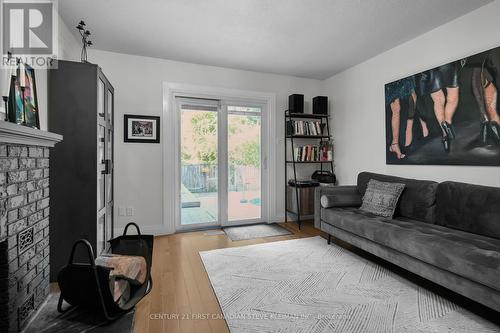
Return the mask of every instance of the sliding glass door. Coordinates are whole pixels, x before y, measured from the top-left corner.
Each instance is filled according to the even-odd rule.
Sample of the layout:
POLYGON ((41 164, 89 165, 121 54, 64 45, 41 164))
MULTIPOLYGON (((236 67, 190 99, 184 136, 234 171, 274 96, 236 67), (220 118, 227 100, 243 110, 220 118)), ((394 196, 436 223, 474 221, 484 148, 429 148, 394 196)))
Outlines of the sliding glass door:
POLYGON ((261 133, 261 107, 247 107, 231 105, 227 107, 227 117, 228 129, 227 133, 228 151, 228 225, 232 221, 252 220, 261 218, 261 206, 262 202, 261 187, 262 146, 261 133))
POLYGON ((181 181, 180 186, 181 208, 181 225, 208 225, 217 223, 219 215, 218 194, 219 184, 218 151, 218 133, 219 103, 214 101, 180 100, 180 137, 181 181))
POLYGON ((262 128, 262 120, 263 106, 256 103, 233 103, 222 100, 212 100, 182 97, 176 99, 180 122, 180 145, 179 149, 180 181, 179 185, 180 209, 178 229, 182 230, 209 227, 256 223, 262 221, 263 212, 262 205, 263 199, 262 182, 265 175, 262 128))

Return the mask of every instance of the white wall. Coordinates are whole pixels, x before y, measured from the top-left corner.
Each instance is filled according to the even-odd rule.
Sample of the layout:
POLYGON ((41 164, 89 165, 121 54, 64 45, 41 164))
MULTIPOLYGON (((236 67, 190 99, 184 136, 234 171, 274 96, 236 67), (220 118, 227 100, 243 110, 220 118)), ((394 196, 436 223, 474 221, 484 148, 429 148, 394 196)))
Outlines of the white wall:
POLYGON ((123 142, 123 114, 130 114, 163 116, 163 98, 162 83, 167 82, 256 91, 276 94, 277 123, 272 140, 278 147, 278 152, 276 170, 278 177, 273 180, 278 196, 276 205, 270 208, 275 219, 283 219, 284 202, 283 147, 284 126, 282 117, 288 103, 288 95, 294 93, 305 93, 306 109, 310 109, 311 98, 321 93, 321 81, 278 75, 199 65, 102 51, 90 50, 89 61, 100 65, 115 89, 115 207, 134 207, 135 217, 119 217, 115 208, 116 224, 118 229, 129 221, 137 221, 147 232, 161 232, 163 203, 162 185, 163 181, 163 145, 173 144, 162 139, 160 144, 139 144, 123 142))
MULTIPOLYGON (((117 228, 132 220, 139 222, 147 232, 161 232, 163 201, 163 145, 170 143, 163 140, 161 144, 123 144, 123 114, 139 114, 163 116, 162 82, 171 82, 275 93, 277 98, 275 136, 271 138, 278 148, 276 170, 277 178, 273 180, 277 195, 275 207, 270 207, 274 219, 282 219, 284 204, 283 153, 283 126, 282 115, 287 105, 287 96, 292 93, 304 93, 306 98, 306 110, 310 111, 310 98, 322 93, 329 95, 331 102, 332 124, 335 142, 336 173, 341 184, 354 183, 358 172, 365 170, 409 177, 443 180, 452 180, 500 186, 500 168, 485 167, 435 166, 401 166, 385 164, 384 83, 500 45, 500 22, 497 17, 500 12, 500 0, 492 3, 343 72, 323 81, 229 69, 93 50, 89 51, 89 61, 100 65, 115 87, 115 141, 115 206, 134 207, 135 217, 117 217, 117 228)), ((79 61, 80 51, 79 41, 72 35, 69 28, 59 19, 59 59, 79 61)), ((42 129, 46 129, 47 99, 47 74, 43 71, 37 71, 37 81, 42 129)))
POLYGON ((335 148, 336 171, 340 184, 354 184, 358 173, 365 170, 408 177, 436 180, 453 180, 495 186, 500 186, 500 167, 434 166, 415 166, 385 165, 385 115, 384 84, 482 51, 500 46, 500 0, 494 2, 416 38, 332 77, 324 82, 324 93, 330 97, 335 148))

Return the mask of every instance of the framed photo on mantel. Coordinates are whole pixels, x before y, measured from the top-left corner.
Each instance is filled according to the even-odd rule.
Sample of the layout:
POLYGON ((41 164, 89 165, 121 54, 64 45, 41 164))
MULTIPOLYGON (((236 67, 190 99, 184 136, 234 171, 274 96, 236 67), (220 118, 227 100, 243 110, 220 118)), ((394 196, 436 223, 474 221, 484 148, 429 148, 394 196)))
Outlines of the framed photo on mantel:
POLYGON ((9 121, 15 123, 33 128, 40 129, 40 124, 35 74, 35 70, 31 67, 22 63, 17 69, 15 76, 11 76, 10 88, 8 102, 9 100, 9 115, 8 117, 9 121))
POLYGON ((124 142, 137 143, 160 143, 160 117, 156 116, 130 115, 124 115, 124 142))

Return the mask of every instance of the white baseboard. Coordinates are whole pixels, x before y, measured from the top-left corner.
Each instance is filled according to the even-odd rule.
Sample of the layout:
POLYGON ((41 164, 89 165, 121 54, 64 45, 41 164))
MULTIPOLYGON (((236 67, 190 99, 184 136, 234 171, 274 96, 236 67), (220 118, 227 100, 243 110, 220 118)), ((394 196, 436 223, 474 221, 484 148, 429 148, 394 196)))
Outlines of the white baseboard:
MULTIPOLYGON (((139 225, 142 234, 146 234, 158 236, 171 234, 175 233, 168 230, 163 225, 147 226, 143 226, 139 225)), ((114 232, 115 237, 123 234, 123 233, 125 226, 119 226, 115 227, 114 232)), ((131 234, 135 234, 136 232, 135 228, 131 227, 129 227, 128 233, 131 234)))
MULTIPOLYGON (((175 233, 175 230, 170 230, 163 225, 142 226, 138 223, 142 234, 148 234, 158 236, 173 234, 175 233)), ((273 223, 277 223, 284 222, 285 218, 284 213, 270 218, 269 222, 273 223)), ((114 236, 116 237, 122 235, 125 227, 124 225, 114 227, 114 236)), ((130 227, 128 231, 131 234, 135 234, 135 228, 130 227)))

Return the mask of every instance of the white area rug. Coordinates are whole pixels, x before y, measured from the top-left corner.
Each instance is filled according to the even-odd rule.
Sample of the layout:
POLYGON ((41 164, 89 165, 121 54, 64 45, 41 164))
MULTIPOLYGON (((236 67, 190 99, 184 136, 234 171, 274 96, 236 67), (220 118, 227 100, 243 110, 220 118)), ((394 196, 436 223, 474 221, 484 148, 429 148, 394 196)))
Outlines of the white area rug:
POLYGON ((223 229, 224 231, 232 241, 248 240, 249 239, 261 238, 277 236, 287 235, 291 234, 291 232, 277 224, 273 223, 274 224, 259 224, 247 226, 243 226, 227 227, 223 229))
POLYGON ((422 288, 382 267, 352 253, 336 245, 329 245, 320 237, 292 240, 202 252, 200 254, 231 332, 294 332, 298 333, 343 332, 468 332, 500 332, 500 327, 427 290, 422 288))

